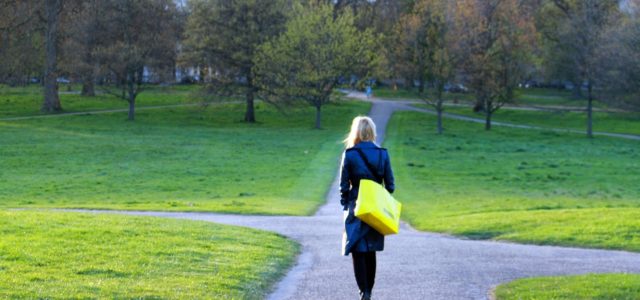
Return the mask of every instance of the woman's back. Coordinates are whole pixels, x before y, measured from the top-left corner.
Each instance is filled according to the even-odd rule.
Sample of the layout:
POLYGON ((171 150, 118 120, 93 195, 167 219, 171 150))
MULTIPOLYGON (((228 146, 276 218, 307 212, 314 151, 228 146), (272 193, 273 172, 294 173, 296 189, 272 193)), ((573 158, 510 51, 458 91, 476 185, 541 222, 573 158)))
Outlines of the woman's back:
POLYGON ((391 193, 395 190, 392 170, 388 153, 385 148, 378 147, 374 142, 359 142, 353 147, 346 150, 345 153, 344 165, 348 170, 348 177, 353 189, 358 189, 360 179, 370 179, 380 183, 384 183, 386 189, 391 193))
POLYGON ((344 214, 343 255, 351 254, 353 259, 354 272, 360 291, 361 299, 370 299, 375 280, 376 266, 376 251, 384 251, 384 236, 373 228, 354 216, 355 204, 361 179, 371 179, 383 184, 391 194, 395 188, 393 174, 388 153, 385 149, 378 146, 374 143, 376 136, 375 125, 369 117, 355 117, 352 123, 351 130, 345 141, 347 148, 344 153, 341 171, 340 188, 341 198, 340 202, 344 209, 344 214))

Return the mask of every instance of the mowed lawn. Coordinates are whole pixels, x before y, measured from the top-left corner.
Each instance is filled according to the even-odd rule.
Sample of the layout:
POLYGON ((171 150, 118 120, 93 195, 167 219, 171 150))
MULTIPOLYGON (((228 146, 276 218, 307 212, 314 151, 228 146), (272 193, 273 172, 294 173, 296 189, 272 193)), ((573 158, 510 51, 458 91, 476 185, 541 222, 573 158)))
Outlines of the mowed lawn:
MULTIPOLYGON (((506 123, 530 125, 546 128, 556 128, 578 130, 586 131, 586 127, 587 121, 586 112, 564 111, 529 111, 517 110, 505 108, 499 110, 492 116, 492 120, 506 123)), ((593 112, 593 130, 601 132, 619 133, 640 135, 640 112, 593 112)), ((444 111, 452 113, 484 119, 485 115, 481 113, 474 113, 471 108, 457 107, 446 107, 444 111)), ((419 105, 426 108, 432 108, 425 105, 419 105)))
MULTIPOLYGON (((39 85, 34 84, 21 87, 11 87, 0 84, 0 118, 39 115, 45 114, 40 111, 43 100, 43 88, 39 85)), ((64 112, 75 112, 114 109, 128 109, 128 103, 123 99, 108 93, 100 86, 96 86, 96 97, 86 97, 79 94, 81 89, 81 85, 72 85, 71 91, 67 90, 66 85, 61 84, 59 88, 59 95, 64 112)), ((136 99, 137 107, 198 103, 208 100, 200 92, 200 87, 196 85, 179 85, 165 86, 151 85, 144 86, 142 91, 136 99)), ((111 92, 116 91, 111 88, 111 92)))
POLYGON ((453 234, 475 239, 495 239, 537 244, 546 244, 640 251, 640 181, 640 142, 625 139, 600 137, 592 140, 578 134, 563 134, 546 131, 495 127, 489 132, 484 131, 482 124, 446 119, 445 124, 446 132, 442 137, 435 134, 435 117, 415 112, 399 112, 392 118, 385 145, 390 149, 392 162, 397 178, 397 197, 403 204, 403 217, 418 229, 453 234))
POLYGON ((323 130, 313 130, 315 111, 309 108, 295 109, 282 113, 263 103, 257 104, 257 124, 242 123, 244 104, 213 105, 204 110, 198 107, 172 108, 137 112, 135 122, 126 121, 126 113, 116 113, 0 122, 0 207, 51 207, 144 210, 210 211, 229 213, 301 215, 311 214, 325 200, 325 193, 335 175, 342 146, 341 142, 353 117, 368 112, 369 104, 350 101, 342 101, 323 107, 323 130))
MULTIPOLYGON (((424 97, 432 97, 430 89, 425 89, 424 95, 420 95, 417 88, 415 89, 408 89, 400 87, 395 90, 391 87, 383 86, 374 88, 372 92, 373 97, 388 100, 418 100, 424 97)), ((471 103, 473 100, 473 95, 470 93, 444 93, 442 98, 446 101, 454 101, 464 103, 471 103)))
POLYGON ((532 300, 555 299, 604 299, 631 300, 640 298, 640 275, 632 274, 588 274, 584 275, 530 278, 520 279, 500 286, 495 290, 496 300, 532 300))
MULTIPOLYGON (((241 123, 244 111, 243 104, 225 104, 203 107, 180 107, 138 111, 134 122, 126 121, 126 112, 0 122, 0 284, 0 298, 186 298, 262 299, 292 264, 299 249, 298 244, 273 233, 201 222, 144 217, 105 215, 50 211, 12 210, 8 208, 61 208, 66 207, 116 209, 206 211, 248 214, 272 214, 303 215, 312 213, 325 199, 326 190, 336 173, 342 140, 353 116, 367 112, 370 105, 358 102, 340 101, 323 107, 323 130, 313 130, 315 111, 307 108, 292 109, 282 113, 262 103, 257 104, 258 124, 241 123)), ((86 97, 64 94, 60 96, 65 111, 89 111, 99 109, 126 108, 126 103, 111 96, 86 97)), ((38 114, 40 96, 26 88, 14 90, 13 102, 6 104, 1 116, 6 117, 38 114)), ((166 105, 198 102, 187 87, 175 87, 164 92, 158 87, 152 87, 139 103, 166 105)))
MULTIPOLYGON (((574 97, 571 91, 554 89, 540 88, 518 88, 515 93, 514 100, 510 105, 523 106, 545 106, 586 107, 587 104, 586 99, 574 97)), ((426 89, 422 95, 419 94, 417 88, 412 89, 400 88, 395 90, 390 87, 383 86, 374 89, 373 92, 374 97, 394 100, 417 100, 425 97, 429 99, 434 99, 434 95, 432 89, 426 89)), ((461 104, 467 104, 471 105, 475 103, 475 98, 474 94, 470 92, 464 93, 454 93, 444 92, 443 99, 448 102, 455 102, 461 104)), ((604 103, 596 100, 593 104, 595 108, 604 108, 608 106, 604 103)))
POLYGON ((299 246, 294 242, 272 233, 250 229, 203 222, 144 217, 75 213, 28 211, 0 211, 0 298, 5 299, 194 299, 261 299, 269 292, 272 286, 294 262, 299 246))

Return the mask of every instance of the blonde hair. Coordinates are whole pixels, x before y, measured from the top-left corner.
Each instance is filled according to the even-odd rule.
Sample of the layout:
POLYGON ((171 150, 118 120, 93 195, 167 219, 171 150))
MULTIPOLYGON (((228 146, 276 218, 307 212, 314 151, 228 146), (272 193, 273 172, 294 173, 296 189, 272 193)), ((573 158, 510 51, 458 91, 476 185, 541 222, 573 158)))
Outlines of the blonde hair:
POLYGON ((358 116, 353 119, 350 132, 343 142, 344 142, 346 148, 350 148, 363 141, 368 141, 375 142, 376 136, 376 126, 372 119, 366 116, 358 116))

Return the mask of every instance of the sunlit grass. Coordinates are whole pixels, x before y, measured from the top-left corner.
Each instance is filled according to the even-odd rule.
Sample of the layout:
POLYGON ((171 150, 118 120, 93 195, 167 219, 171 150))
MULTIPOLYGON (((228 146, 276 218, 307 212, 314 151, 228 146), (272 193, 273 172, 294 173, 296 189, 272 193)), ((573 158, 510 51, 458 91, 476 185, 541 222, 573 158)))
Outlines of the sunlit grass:
POLYGON ((640 239, 636 233, 640 228, 640 149, 637 141, 602 137, 591 141, 581 135, 497 127, 486 133, 481 124, 450 120, 445 121, 446 134, 439 136, 435 134, 435 117, 413 112, 400 112, 394 115, 387 133, 387 143, 397 179, 397 199, 403 203, 403 217, 418 229, 456 234, 472 238, 510 240, 528 243, 579 246, 640 251, 640 239))
MULTIPOLYGON (((22 87, 9 87, 5 85, 0 85, 0 118, 22 116, 38 115, 43 114, 40 110, 43 100, 43 90, 41 86, 37 85, 30 85, 22 87)), ((114 109, 128 109, 128 102, 122 98, 109 93, 105 93, 106 89, 96 86, 96 91, 97 95, 93 97, 86 97, 79 94, 81 87, 78 85, 72 85, 71 91, 68 91, 65 85, 61 85, 59 96, 64 112, 75 112, 114 109)), ((173 86, 146 86, 136 99, 136 107, 193 103, 201 102, 206 100, 200 93, 200 86, 196 85, 177 85, 173 86)), ((109 88, 109 92, 117 92, 113 88, 109 88)))
POLYGON ((617 299, 621 300, 628 299, 640 299, 640 275, 634 274, 589 274, 587 275, 547 277, 531 278, 521 279, 499 286, 496 291, 496 300, 508 300, 512 299, 523 300, 570 299, 617 299))
MULTIPOLYGON (((554 89, 536 88, 517 88, 514 99, 508 104, 519 106, 555 106, 586 107, 587 103, 586 99, 582 98, 575 98, 571 91, 554 89)), ((409 89, 400 87, 395 89, 386 86, 378 87, 373 90, 374 96, 385 99, 410 100, 415 100, 423 98, 432 99, 436 99, 432 89, 427 88, 421 96, 416 87, 409 89)), ((472 92, 462 93, 453 93, 445 92, 443 96, 444 101, 471 105, 475 103, 475 96, 472 92)), ((593 102, 594 107, 607 107, 604 103, 597 101, 593 102)))
POLYGON ((231 213, 300 215, 311 214, 325 199, 325 193, 335 175, 342 146, 340 142, 344 136, 353 116, 367 112, 369 105, 357 102, 341 102, 324 107, 323 114, 324 130, 313 129, 315 115, 312 109, 295 109, 283 114, 264 104, 258 104, 256 113, 258 124, 241 123, 244 107, 240 104, 213 106, 203 111, 196 107, 139 111, 135 122, 126 122, 126 113, 118 113, 58 118, 0 122, 0 207, 58 207, 198 211, 213 211, 231 213))
MULTIPOLYGON (((500 109, 491 117, 494 121, 537 126, 548 128, 555 128, 579 130, 586 130, 587 119, 586 112, 564 111, 526 111, 520 110, 500 109)), ((640 112, 593 112, 593 131, 634 134, 640 135, 640 112)), ((474 113, 471 108, 451 107, 446 107, 447 112, 485 119, 484 113, 474 113)))
POLYGON ((292 264, 299 249, 298 245, 276 234, 244 228, 202 222, 143 217, 52 212, 16 211, 0 211, 0 299, 78 299, 82 298, 173 299, 202 299, 206 298, 243 299, 259 299, 269 292, 273 284, 292 264))

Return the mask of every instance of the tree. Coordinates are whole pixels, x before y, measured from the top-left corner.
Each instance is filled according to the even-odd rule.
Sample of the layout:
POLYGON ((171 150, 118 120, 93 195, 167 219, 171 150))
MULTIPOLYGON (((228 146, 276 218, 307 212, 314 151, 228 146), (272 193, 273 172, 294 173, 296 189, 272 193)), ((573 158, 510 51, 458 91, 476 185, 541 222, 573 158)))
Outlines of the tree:
POLYGON ((596 91, 600 99, 610 105, 633 110, 640 110, 640 0, 636 3, 629 1, 626 9, 623 14, 615 16, 615 20, 611 21, 603 36, 603 42, 597 52, 597 58, 598 64, 596 72, 598 76, 595 80, 595 84, 598 88, 596 91))
POLYGON ((95 96, 95 84, 98 61, 97 63, 96 53, 100 37, 99 18, 103 11, 104 5, 102 0, 88 0, 81 3, 77 8, 77 12, 74 17, 69 20, 66 36, 63 43, 63 67, 80 78, 82 85, 81 95, 86 96, 95 96))
POLYGON ((433 106, 437 112, 437 133, 442 134, 443 93, 445 85, 453 78, 455 65, 451 29, 453 25, 451 16, 453 7, 448 0, 423 0, 417 2, 409 13, 405 14, 398 23, 395 30, 394 57, 393 61, 399 65, 399 70, 405 74, 405 78, 417 78, 419 89, 419 93, 424 101, 433 106), (425 85, 427 81, 431 83, 433 93, 425 93, 425 85))
POLYGON ((396 75, 400 75, 412 84, 414 80, 418 82, 418 91, 421 95, 424 91, 426 81, 427 57, 429 51, 426 38, 427 32, 425 28, 427 25, 426 17, 422 14, 426 13, 416 6, 411 11, 403 16, 394 28, 391 45, 392 49, 390 53, 391 58, 390 60, 395 66, 396 75))
POLYGON ((354 15, 349 11, 340 12, 334 19, 333 6, 326 4, 313 4, 308 7, 294 6, 295 16, 286 24, 286 31, 278 37, 262 45, 258 50, 254 71, 256 75, 256 80, 262 89, 278 102, 302 100, 316 108, 315 128, 321 128, 321 107, 330 101, 332 92, 341 77, 356 74, 362 78, 379 63, 376 51, 376 39, 369 29, 361 32, 354 25, 354 15))
POLYGON ((598 59, 597 55, 598 49, 603 42, 603 34, 612 20, 611 16, 619 10, 619 0, 553 0, 546 3, 545 9, 558 17, 552 24, 552 30, 547 30, 546 36, 552 46, 551 54, 563 58, 560 67, 572 71, 569 75, 576 81, 578 88, 585 83, 587 91, 587 128, 586 133, 589 138, 593 138, 592 111, 594 95, 593 91, 597 73, 598 59))
POLYGON ((9 43, 8 51, 0 51, 6 54, 10 53, 8 61, 14 62, 13 68, 9 68, 13 76, 24 77, 33 75, 33 66, 40 65, 42 61, 37 56, 42 54, 44 72, 43 77, 44 85, 44 99, 41 108, 42 112, 60 112, 62 108, 58 95, 58 87, 57 80, 60 73, 59 65, 60 55, 60 45, 64 36, 63 23, 78 4, 78 0, 47 0, 41 1, 25 0, 23 1, 5 1, 1 5, 3 18, 9 30, 4 32, 3 39, 9 43), (10 37, 17 32, 18 36, 10 37))
POLYGON ((529 50, 535 36, 535 30, 532 17, 528 11, 524 9, 519 0, 462 0, 456 2, 455 26, 456 46, 457 55, 461 58, 461 69, 476 97, 477 107, 485 113, 485 130, 491 130, 491 115, 505 104, 513 100, 515 88, 526 72, 525 63, 529 58, 529 50))
POLYGON ((246 102, 246 109, 244 118, 245 122, 255 122, 254 99, 259 88, 255 83, 254 65, 257 46, 283 31, 286 18, 285 12, 288 4, 283 0, 264 1, 252 0, 195 0, 190 2, 191 8, 191 14, 188 18, 185 33, 183 61, 203 67, 211 68, 210 91, 215 94, 227 96, 244 95, 246 102))
POLYGON ((36 12, 39 7, 26 1, 2 1, 0 4, 0 62, 0 81, 11 85, 24 84, 28 82, 30 78, 35 77, 41 78, 43 69, 43 40, 41 32, 41 26, 36 12))
POLYGON ((128 120, 134 120, 136 98, 143 90, 143 83, 150 80, 149 75, 152 71, 158 72, 164 69, 173 68, 171 64, 175 59, 177 45, 174 22, 175 14, 175 3, 171 0, 114 0, 101 2, 101 10, 100 28, 102 28, 100 43, 97 47, 96 53, 104 76, 113 77, 118 87, 122 89, 122 93, 107 89, 109 93, 123 97, 129 104, 128 120))
POLYGON ((63 110, 58 95, 58 86, 57 82, 58 74, 58 49, 60 41, 58 40, 59 32, 60 15, 62 11, 64 0, 44 0, 44 20, 46 24, 44 37, 45 55, 44 90, 44 100, 41 110, 45 112, 57 112, 63 110))

